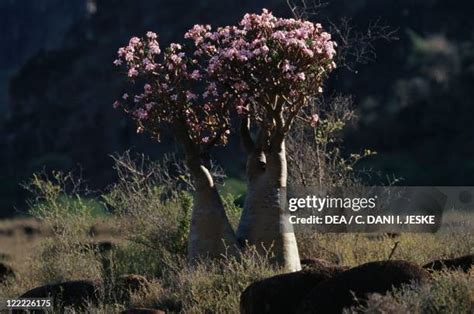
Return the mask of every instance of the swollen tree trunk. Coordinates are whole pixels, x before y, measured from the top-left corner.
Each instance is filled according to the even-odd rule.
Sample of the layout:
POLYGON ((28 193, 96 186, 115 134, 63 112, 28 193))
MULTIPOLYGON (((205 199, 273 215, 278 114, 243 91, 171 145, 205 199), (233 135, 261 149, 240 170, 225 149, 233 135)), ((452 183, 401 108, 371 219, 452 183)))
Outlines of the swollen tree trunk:
POLYGON ((287 166, 285 146, 283 139, 268 151, 264 152, 257 146, 250 143, 247 136, 247 145, 243 137, 244 145, 249 153, 247 161, 248 188, 243 211, 237 232, 237 238, 241 246, 253 245, 262 253, 269 251, 274 254, 274 260, 277 264, 282 266, 288 271, 297 271, 301 269, 299 255, 295 236, 292 225, 288 221, 286 205, 287 166))
MULTIPOLYGON (((193 197, 193 209, 189 236, 188 239, 188 259, 193 260, 206 257, 216 258, 226 254, 235 254, 237 249, 237 244, 235 235, 226 215, 224 207, 211 175, 208 169, 203 164, 198 165, 193 165, 189 167, 194 181, 195 189, 193 197)), ((194 160, 191 164, 195 163, 194 160)))
POLYGON ((226 215, 224 206, 216 187, 210 171, 210 159, 208 155, 200 150, 199 146, 194 144, 191 140, 185 126, 178 126, 175 130, 176 136, 183 146, 186 154, 186 162, 194 184, 193 201, 193 206, 190 229, 188 239, 188 259, 191 261, 204 258, 217 258, 223 255, 233 255, 238 252, 236 237, 226 215))

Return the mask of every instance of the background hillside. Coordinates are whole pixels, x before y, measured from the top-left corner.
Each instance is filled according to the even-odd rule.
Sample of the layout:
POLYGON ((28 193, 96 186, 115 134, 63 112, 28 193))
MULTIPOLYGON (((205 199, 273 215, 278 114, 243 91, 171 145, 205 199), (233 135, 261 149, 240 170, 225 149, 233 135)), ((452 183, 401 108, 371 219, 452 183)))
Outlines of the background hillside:
MULTIPOLYGON (((50 0, 26 1, 2 0, 0 4, 0 113, 0 215, 12 215, 15 203, 20 209, 23 195, 18 185, 35 171, 43 169, 70 169, 82 166, 85 178, 97 189, 113 180, 111 153, 128 149, 148 154, 155 158, 175 148, 170 140, 156 145, 144 136, 137 136, 130 122, 120 113, 113 110, 111 105, 125 84, 112 65, 117 48, 127 42, 130 36, 153 30, 160 34, 162 42, 180 41, 183 33, 195 23, 218 25, 237 22, 244 13, 268 8, 277 15, 290 16, 285 0, 238 1, 234 0, 189 1, 185 0, 134 1, 106 0, 50 0)), ((361 122, 346 131, 346 150, 353 151, 370 148, 379 152, 358 167, 379 170, 384 175, 402 177, 404 185, 470 185, 474 184, 474 62, 474 5, 473 1, 416 0, 332 0, 316 18, 324 24, 345 17, 350 17, 355 28, 363 29, 377 19, 397 29, 398 41, 376 43, 377 61, 359 67, 356 71, 339 71, 326 88, 327 92, 353 94, 361 122)), ((241 156, 238 143, 234 138, 229 149, 216 155, 231 177, 242 178, 243 162, 234 156, 241 156)))

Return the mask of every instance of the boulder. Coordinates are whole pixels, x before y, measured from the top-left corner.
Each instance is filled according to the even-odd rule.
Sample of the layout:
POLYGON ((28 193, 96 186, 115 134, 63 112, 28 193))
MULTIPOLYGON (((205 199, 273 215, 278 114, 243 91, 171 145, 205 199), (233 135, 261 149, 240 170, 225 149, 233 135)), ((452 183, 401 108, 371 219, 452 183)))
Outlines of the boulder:
POLYGON ((121 312, 121 314, 165 314, 165 312, 161 310, 156 309, 142 308, 130 308, 132 309, 128 309, 121 312))
POLYGON ((126 301, 130 299, 130 294, 139 291, 143 291, 149 287, 149 283, 145 277, 138 275, 123 275, 118 278, 113 286, 113 290, 108 289, 111 287, 99 280, 86 280, 68 281, 56 284, 42 286, 32 289, 20 296, 20 298, 52 298, 55 305, 59 304, 63 307, 71 307, 80 308, 89 303, 97 305, 101 297, 106 297, 108 292, 112 292, 115 300, 119 300, 126 301))
POLYGON ((472 267, 474 263, 474 254, 470 254, 472 255, 467 255, 455 258, 449 259, 443 259, 435 260, 423 265, 423 268, 431 272, 435 271, 448 270, 456 270, 460 269, 464 272, 468 272, 472 267))
POLYGON ((41 286, 28 291, 19 297, 22 298, 52 298, 54 304, 60 304, 63 306, 81 307, 85 305, 89 302, 97 305, 102 287, 100 281, 84 280, 77 280, 75 281, 70 281, 54 284, 41 286))
POLYGON ((319 263, 317 268, 307 269, 297 272, 279 275, 253 283, 245 289, 241 296, 240 303, 240 312, 243 314, 260 314, 269 313, 276 314, 280 313, 284 314, 293 312, 294 308, 302 299, 308 291, 320 283, 343 271, 343 269, 336 267, 325 267, 319 263))
POLYGON ((9 266, 3 263, 0 263, 0 283, 3 283, 9 279, 15 277, 15 273, 13 269, 9 266))
POLYGON ((21 226, 22 229, 24 234, 30 237, 31 237, 42 234, 41 233, 41 231, 39 228, 29 225, 25 225, 21 226))
POLYGON ((305 295, 296 312, 297 314, 310 313, 322 313, 326 314, 337 313, 341 313, 344 308, 356 305, 358 300, 363 302, 370 293, 385 293, 393 288, 398 288, 404 284, 412 282, 421 282, 429 279, 429 273, 417 265, 406 261, 379 261, 361 265, 338 274, 327 280, 319 284, 305 295))

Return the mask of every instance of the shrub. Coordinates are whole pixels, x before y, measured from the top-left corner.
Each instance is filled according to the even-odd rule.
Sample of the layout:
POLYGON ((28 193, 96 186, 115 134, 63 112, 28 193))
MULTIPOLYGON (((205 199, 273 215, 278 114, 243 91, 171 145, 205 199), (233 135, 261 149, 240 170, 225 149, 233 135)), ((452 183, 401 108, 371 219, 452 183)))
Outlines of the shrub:
POLYGON ((51 179, 44 175, 34 175, 31 181, 25 185, 26 189, 33 193, 33 197, 29 202, 31 215, 41 220, 51 232, 51 236, 43 243, 39 254, 32 263, 32 271, 40 283, 51 283, 74 279, 96 278, 101 272, 101 264, 94 251, 88 245, 91 239, 88 233, 95 221, 94 213, 97 207, 97 203, 86 199, 80 196, 81 181, 73 178, 72 174, 67 174, 60 172, 53 172, 51 179))
POLYGON ((474 277, 470 274, 465 274, 461 272, 443 272, 434 275, 430 284, 420 286, 416 285, 409 285, 391 292, 384 296, 376 294, 370 297, 367 305, 359 307, 357 310, 364 313, 440 313, 472 313, 474 306, 474 292, 472 288, 474 285, 474 277))

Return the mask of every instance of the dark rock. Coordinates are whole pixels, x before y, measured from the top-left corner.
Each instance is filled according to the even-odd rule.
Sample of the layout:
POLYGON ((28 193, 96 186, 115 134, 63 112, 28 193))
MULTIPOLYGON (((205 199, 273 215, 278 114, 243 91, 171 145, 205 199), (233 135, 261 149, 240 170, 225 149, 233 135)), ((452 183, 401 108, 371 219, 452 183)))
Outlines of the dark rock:
POLYGON ((424 268, 431 272, 435 271, 448 270, 455 270, 459 269, 464 272, 468 272, 472 267, 474 263, 474 254, 470 254, 472 255, 468 255, 450 259, 441 259, 432 261, 424 265, 423 268, 424 268))
POLYGON ((65 307, 71 307, 80 308, 90 303, 97 305, 100 297, 106 297, 106 294, 112 292, 115 300, 126 301, 130 299, 130 294, 139 291, 146 291, 150 285, 147 279, 139 275, 124 275, 119 277, 113 286, 113 290, 109 290, 110 286, 99 280, 85 280, 69 281, 57 284, 46 285, 32 289, 20 296, 20 298, 53 298, 53 303, 56 307, 61 306, 61 309, 65 307))
POLYGON ((242 314, 258 314, 269 313, 276 314, 280 313, 284 314, 293 312, 294 308, 302 299, 309 290, 313 288, 321 282, 330 278, 336 274, 341 273, 343 269, 336 267, 324 267, 320 264, 317 268, 309 269, 297 272, 279 275, 256 282, 247 287, 241 295, 240 304, 240 310, 242 314))
POLYGON ((38 228, 29 225, 25 225, 23 226, 22 227, 23 233, 28 236, 33 236, 41 234, 41 230, 38 228))
POLYGON ((22 298, 52 298, 55 305, 60 304, 65 307, 67 306, 80 307, 84 306, 89 302, 97 305, 102 287, 100 281, 82 280, 78 280, 76 281, 69 281, 57 284, 41 286, 28 291, 19 297, 22 298))
POLYGON ((341 273, 319 284, 304 297, 296 312, 297 314, 310 313, 341 313, 343 308, 355 305, 357 302, 354 297, 363 302, 369 293, 385 293, 393 288, 397 288, 403 285, 412 282, 421 282, 429 279, 429 273, 417 265, 406 261, 380 261, 364 264, 341 273))
POLYGON ((2 283, 11 278, 13 278, 15 277, 15 273, 13 269, 9 266, 3 263, 0 263, 0 283, 2 283))
POLYGON ((133 309, 128 309, 124 311, 121 312, 121 314, 165 314, 165 312, 161 310, 156 309, 140 308, 131 308, 133 309))

